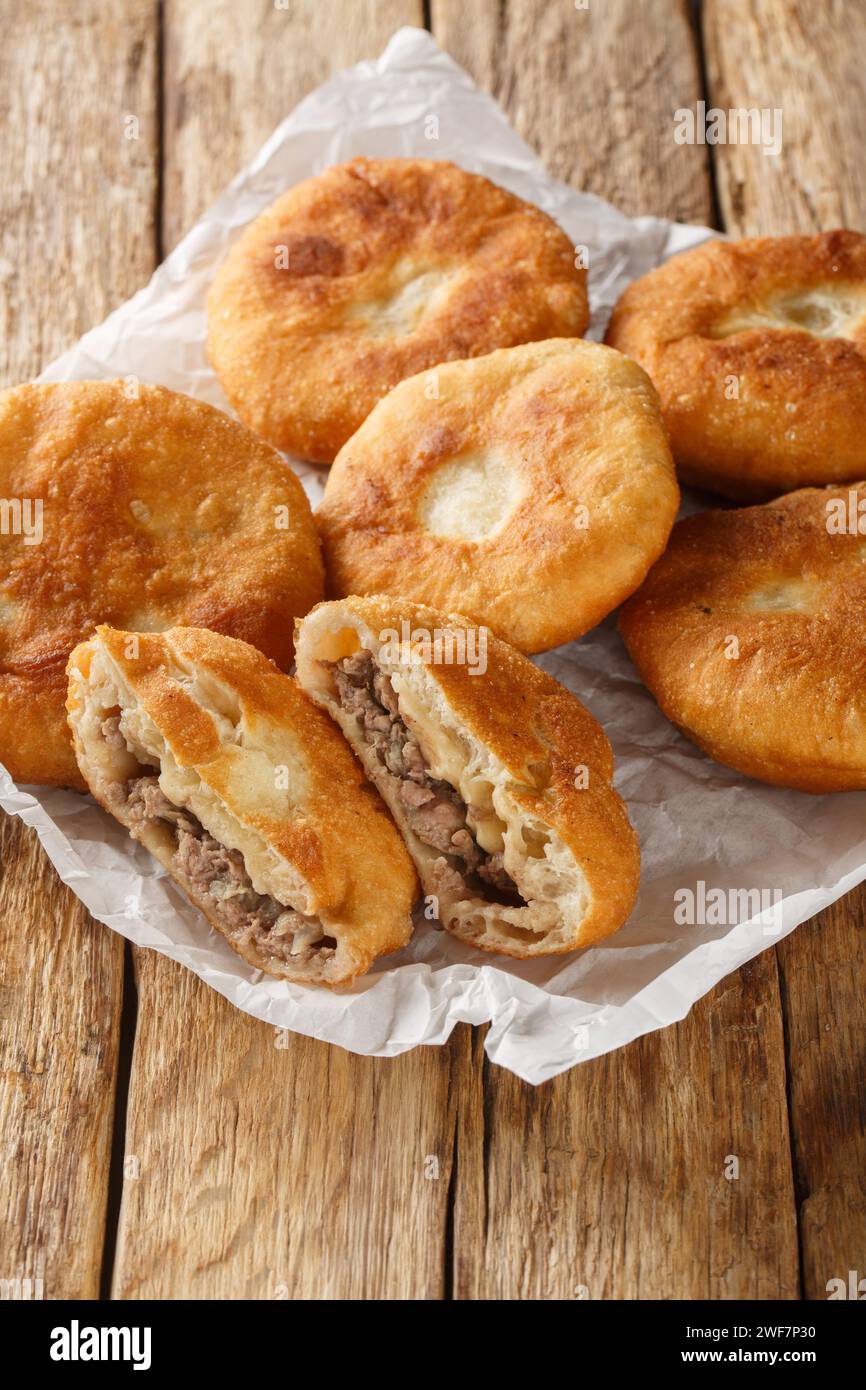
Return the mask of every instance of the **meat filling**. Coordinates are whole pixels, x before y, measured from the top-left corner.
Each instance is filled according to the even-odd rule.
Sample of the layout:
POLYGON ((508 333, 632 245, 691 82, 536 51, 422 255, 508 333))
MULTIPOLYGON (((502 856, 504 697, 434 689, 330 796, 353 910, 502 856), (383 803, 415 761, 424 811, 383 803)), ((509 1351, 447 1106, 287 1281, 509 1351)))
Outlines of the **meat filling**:
MULTIPOLYGON (((160 788, 157 776, 140 770, 145 775, 136 775, 118 786, 117 800, 125 800, 125 812, 134 829, 158 821, 170 828, 176 840, 173 865, 199 907, 218 917, 226 933, 236 945, 251 946, 263 956, 289 961, 316 952, 319 956, 333 955, 337 942, 327 937, 319 920, 284 905, 272 896, 258 893, 252 885, 241 852, 226 847, 208 833, 192 813, 169 800, 160 788)), ((119 728, 118 715, 105 720, 101 730, 108 743, 118 749, 129 747, 119 728)))
POLYGON ((516 905, 523 904, 515 884, 504 868, 502 853, 489 854, 479 846, 467 822, 468 807, 452 784, 431 775, 416 737, 400 717, 397 697, 387 676, 375 665, 371 651, 363 650, 328 665, 332 670, 341 707, 355 716, 367 743, 374 749, 385 773, 391 778, 409 824, 418 839, 443 855, 433 866, 439 891, 475 896, 516 905))

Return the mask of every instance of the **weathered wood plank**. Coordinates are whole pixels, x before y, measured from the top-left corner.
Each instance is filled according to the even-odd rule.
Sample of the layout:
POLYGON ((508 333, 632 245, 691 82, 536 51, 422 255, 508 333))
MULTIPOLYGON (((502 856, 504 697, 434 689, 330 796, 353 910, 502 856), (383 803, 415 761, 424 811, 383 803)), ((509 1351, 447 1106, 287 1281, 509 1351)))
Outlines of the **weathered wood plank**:
POLYGON ((790 1113, 799 1215, 804 1297, 826 1299, 830 1280, 840 1278, 847 1284, 850 1270, 858 1271, 858 1281, 866 1276, 866 930, 864 926, 866 891, 862 887, 799 929, 795 937, 779 946, 789 1075, 790 1113))
MULTIPOLYGON (((156 6, 132 0, 119 13, 90 0, 69 9, 41 0, 27 6, 1 0, 0 103, 5 134, 0 144, 0 186, 5 191, 0 221, 0 378, 5 385, 25 380, 145 281, 152 267, 155 165, 156 6), (141 142, 124 139, 124 117, 131 114, 141 122, 141 142)), ((91 918, 55 875, 32 832, 5 816, 0 827, 0 969, 2 973, 3 1057, 0 1087, 0 1241, 3 1278, 41 1279, 45 1298, 92 1298, 98 1295, 105 1221, 123 975, 123 942, 91 918)))
MULTIPOLYGON (((455 1238, 455 1294, 471 1298, 797 1297, 798 1267, 777 972, 772 952, 767 954, 724 982, 683 1023, 532 1090, 503 1072, 486 1068, 483 1105, 470 1087, 461 1097, 455 1238)), ((583 12, 534 0, 467 7, 458 0, 433 0, 433 31, 502 102, 521 131, 558 175, 620 203, 624 210, 711 221, 712 201, 705 153, 673 142, 674 110, 699 100, 702 88, 685 5, 672 0, 636 10, 629 0, 612 0, 583 12)))
POLYGON ((452 1069, 465 1048, 423 1049, 393 1060, 359 1058, 340 1049, 275 1030, 237 1012, 190 974, 150 953, 139 954, 139 1020, 128 1112, 127 1164, 113 1294, 119 1298, 297 1299, 437 1298, 443 1296, 445 1224, 454 1138, 454 1105, 450 1098, 452 1069))
MULTIPOLYGON (((861 143, 866 114, 866 81, 861 57, 866 49, 866 10, 860 5, 787 0, 705 0, 705 35, 711 100, 716 107, 765 106, 783 111, 783 148, 778 157, 766 156, 756 146, 717 146, 715 154, 720 201, 733 232, 744 235, 812 232, 842 225, 866 228, 866 199, 861 174, 861 143)), ((847 1277, 850 1269, 866 1275, 866 936, 863 925, 866 891, 861 887, 778 946, 785 1018, 791 1118, 805 1297, 826 1298, 828 1280, 847 1277)))
POLYGON ((771 952, 725 981, 682 1022, 532 1090, 508 1074, 487 1068, 483 1109, 471 1096, 461 1114, 455 1234, 455 1296, 488 1299, 662 1299, 797 1298, 797 1244, 786 1127, 782 1027, 771 952))
POLYGON ((5 815, 0 820, 0 994, 3 1018, 0 1111, 3 1158, 0 1168, 0 1247, 3 1253, 2 1279, 40 1280, 44 1298, 93 1298, 98 1295, 107 1197, 123 971, 123 943, 92 920, 72 893, 62 885, 38 844, 36 835, 5 815))
MULTIPOLYGON (((446 1049, 424 1049, 392 1061, 363 1059, 297 1036, 275 1037, 274 1030, 239 1013, 178 966, 154 954, 139 954, 139 1015, 128 1116, 128 1177, 124 1188, 114 1285, 116 1297, 275 1298, 437 1298, 444 1294, 448 1199, 455 1125, 454 1076, 469 1063, 467 1030, 446 1049)), ((238 7, 229 0, 173 0, 166 6, 165 243, 171 245, 308 89, 338 67, 377 54, 400 23, 421 21, 421 3, 293 4, 287 12, 265 2, 238 7)))
POLYGON ((712 217, 706 149, 673 146, 674 110, 695 100, 698 93, 698 57, 687 0, 669 0, 642 6, 616 0, 579 9, 569 0, 553 5, 540 0, 511 0, 506 6, 497 0, 432 0, 431 15, 434 36, 505 108, 519 133, 541 152, 550 172, 564 181, 608 199, 630 215, 661 213, 681 221, 709 221, 712 217))
POLYGON ((165 134, 163 227, 165 247, 168 251, 300 99, 334 73, 361 60, 377 57, 393 33, 404 24, 423 25, 423 0, 328 0, 288 0, 282 9, 271 0, 247 0, 242 6, 221 0, 167 0, 165 11, 165 134))
POLYGON ((703 27, 709 90, 708 104, 721 109, 753 108, 782 111, 782 146, 779 155, 766 155, 755 145, 721 144, 712 148, 725 229, 735 235, 811 232, 842 226, 863 228, 866 221, 861 170, 863 115, 866 108, 866 74, 862 58, 866 47, 866 6, 834 0, 704 0, 703 27))

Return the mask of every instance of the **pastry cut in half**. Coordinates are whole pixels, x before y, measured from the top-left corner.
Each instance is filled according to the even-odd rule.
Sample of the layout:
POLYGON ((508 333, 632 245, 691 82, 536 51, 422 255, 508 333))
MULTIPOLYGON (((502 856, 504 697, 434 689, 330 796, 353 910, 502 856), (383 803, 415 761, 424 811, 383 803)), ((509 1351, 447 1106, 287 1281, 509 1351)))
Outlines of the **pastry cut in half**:
POLYGON ((354 158, 295 185, 249 225, 219 268, 208 297, 208 355, 238 417, 278 448, 316 463, 329 464, 383 394, 400 380, 448 360, 475 356, 518 343, 583 334, 589 320, 585 270, 567 234, 544 212, 483 177, 443 160, 354 158))
POLYGON ((460 611, 525 652, 539 652, 577 638, 599 622, 636 589, 663 550, 676 516, 680 495, 656 392, 644 371, 626 356, 596 343, 560 338, 511 348, 437 367, 433 396, 427 374, 416 375, 390 390, 340 452, 328 477, 324 498, 315 515, 325 554, 329 596, 388 593, 446 611, 460 611))
POLYGON ((613 756, 604 732, 573 694, 511 647, 462 618, 387 597, 355 598, 320 605, 297 626, 298 681, 340 726, 400 826, 429 901, 445 928, 476 948, 520 958, 570 951, 601 940, 622 926, 633 904, 639 880, 639 849, 623 803, 612 787, 613 756))
POLYGON ((104 626, 72 653, 69 665, 68 715, 81 774, 97 801, 158 859, 208 921, 250 965, 286 980, 317 985, 342 985, 368 969, 375 959, 407 944, 417 881, 409 856, 384 806, 333 723, 312 704, 297 684, 248 644, 198 629, 176 628, 159 635, 126 633, 104 626))

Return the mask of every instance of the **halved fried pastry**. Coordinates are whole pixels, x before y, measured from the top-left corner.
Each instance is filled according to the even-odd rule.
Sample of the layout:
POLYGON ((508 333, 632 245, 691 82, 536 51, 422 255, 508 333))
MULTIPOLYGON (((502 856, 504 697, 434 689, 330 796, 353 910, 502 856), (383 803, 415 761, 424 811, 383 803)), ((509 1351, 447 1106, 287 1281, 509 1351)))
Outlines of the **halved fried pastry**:
POLYGON ((399 824, 424 886, 444 926, 463 941, 482 949, 520 958, 568 951, 591 944, 620 928, 632 907, 639 879, 639 849, 623 803, 611 785, 614 757, 604 732, 571 692, 485 629, 400 599, 354 597, 317 606, 295 629, 299 682, 340 726, 399 824))
POLYGON ((250 645, 203 630, 175 628, 158 635, 126 633, 103 626, 70 656, 68 711, 78 766, 94 797, 157 858, 230 945, 251 965, 288 980, 321 985, 346 984, 379 957, 408 942, 417 881, 399 834, 340 734, 293 681, 250 645))

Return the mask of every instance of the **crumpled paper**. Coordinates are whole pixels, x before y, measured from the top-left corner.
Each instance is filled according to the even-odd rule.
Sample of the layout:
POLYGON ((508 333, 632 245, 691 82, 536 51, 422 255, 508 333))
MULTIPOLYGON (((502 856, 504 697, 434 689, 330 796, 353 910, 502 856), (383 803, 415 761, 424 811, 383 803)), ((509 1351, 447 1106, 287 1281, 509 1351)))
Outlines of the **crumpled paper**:
MULTIPOLYGON (((583 639, 537 660, 577 694, 604 726, 617 754, 616 783, 642 840, 642 892, 628 924, 605 944, 581 953, 519 963, 473 951, 430 923, 420 924, 408 948, 386 959, 352 987, 330 992, 280 982, 250 968, 204 921, 153 859, 88 799, 70 791, 17 788, 0 768, 0 805, 35 828, 58 873, 99 920, 140 946, 154 948, 187 966, 243 1010, 281 1029, 297 1031, 366 1055, 393 1056, 417 1045, 443 1043, 457 1022, 492 1023, 485 1044, 489 1059, 534 1084, 684 1017, 692 1005, 720 980, 866 877, 862 827, 866 819, 866 793, 818 797, 760 786, 709 760, 673 730, 637 678, 610 619, 583 639), (735 890, 761 890, 770 913, 701 910, 703 900, 737 902, 735 890), (681 924, 692 893, 699 924, 681 924)), ((290 185, 352 155, 442 157, 478 172, 543 208, 588 252, 593 337, 601 338, 612 305, 628 281, 712 233, 651 218, 629 219, 595 196, 577 193, 550 178, 532 151, 510 128, 502 112, 421 30, 397 31, 380 58, 338 74, 302 102, 139 292, 45 371, 42 380, 133 376, 228 407, 205 355, 205 295, 215 267, 238 232, 290 185)), ((314 505, 321 495, 321 472, 293 462, 314 505)))

